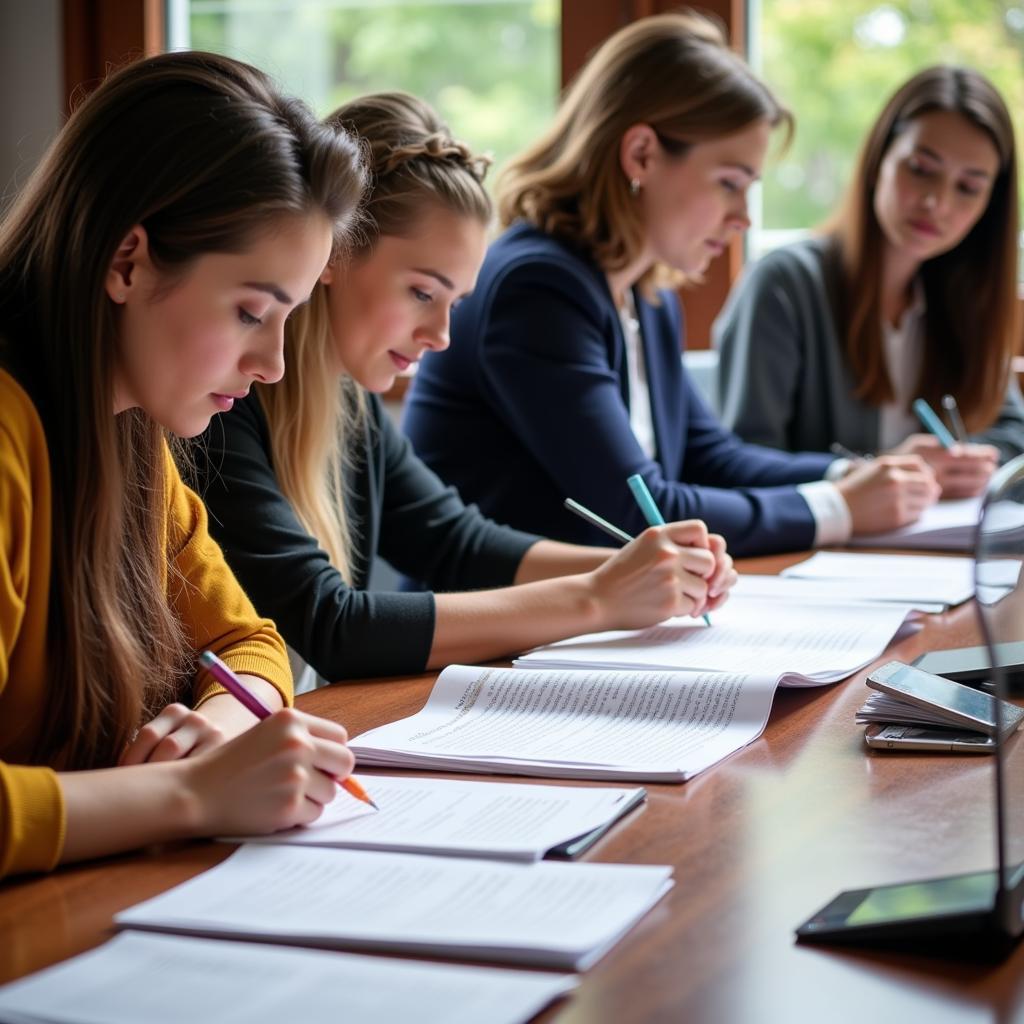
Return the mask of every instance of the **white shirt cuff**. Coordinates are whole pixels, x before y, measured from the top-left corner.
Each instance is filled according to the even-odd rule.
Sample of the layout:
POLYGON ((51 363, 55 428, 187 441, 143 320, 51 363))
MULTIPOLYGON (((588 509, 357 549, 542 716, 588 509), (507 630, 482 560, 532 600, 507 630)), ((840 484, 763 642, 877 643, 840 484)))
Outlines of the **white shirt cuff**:
POLYGON ((819 547, 846 543, 852 533, 852 518, 847 504, 836 486, 827 480, 822 480, 798 485, 797 489, 808 505, 815 522, 814 546, 819 547))
POLYGON ((842 478, 848 473, 852 466, 852 461, 847 458, 837 458, 828 466, 824 475, 824 480, 833 482, 842 478))

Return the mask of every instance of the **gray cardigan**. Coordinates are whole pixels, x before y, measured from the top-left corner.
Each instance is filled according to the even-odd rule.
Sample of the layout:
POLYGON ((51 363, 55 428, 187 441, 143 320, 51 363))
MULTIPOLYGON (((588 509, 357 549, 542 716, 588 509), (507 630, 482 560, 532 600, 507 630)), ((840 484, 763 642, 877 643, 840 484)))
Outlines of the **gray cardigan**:
MULTIPOLYGON (((834 441, 856 452, 875 452, 879 445, 880 409, 854 398, 855 385, 836 326, 838 302, 838 254, 828 238, 814 238, 772 251, 747 269, 713 327, 713 339, 720 356, 718 392, 722 421, 746 441, 791 451, 827 451, 834 441)), ((971 439, 996 445, 1003 461, 1024 452, 1024 402, 1015 377, 1011 375, 1005 402, 994 425, 971 439)))

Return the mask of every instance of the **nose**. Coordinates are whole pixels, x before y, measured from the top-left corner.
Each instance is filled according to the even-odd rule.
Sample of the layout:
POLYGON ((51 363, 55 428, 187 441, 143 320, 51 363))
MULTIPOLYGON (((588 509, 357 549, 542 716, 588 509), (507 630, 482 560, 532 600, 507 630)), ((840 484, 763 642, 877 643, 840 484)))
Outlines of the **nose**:
POLYGON ((428 351, 443 351, 450 346, 450 309, 446 306, 431 323, 424 325, 419 334, 419 340, 428 351))
POLYGON ((262 383, 275 383, 283 378, 285 370, 284 359, 284 330, 283 325, 276 330, 268 331, 262 339, 257 339, 241 361, 240 368, 243 373, 262 383))
POLYGON ((750 228, 751 222, 748 211, 747 197, 745 193, 741 194, 736 205, 729 213, 727 219, 727 226, 729 230, 740 234, 750 228))

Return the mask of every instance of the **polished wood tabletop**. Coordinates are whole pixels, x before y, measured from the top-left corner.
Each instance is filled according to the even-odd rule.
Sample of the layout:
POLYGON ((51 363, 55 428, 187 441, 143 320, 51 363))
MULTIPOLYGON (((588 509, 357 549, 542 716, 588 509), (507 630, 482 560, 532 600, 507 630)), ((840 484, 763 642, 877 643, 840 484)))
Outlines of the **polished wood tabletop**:
MULTIPOLYGON (((811 690, 779 690, 763 737, 684 785, 648 785, 648 803, 587 853, 587 861, 673 865, 676 887, 607 956, 581 978, 580 989, 541 1018, 583 1024, 668 1021, 703 1022, 1006 1022, 1024 1019, 1024 949, 998 964, 794 943, 793 929, 840 890, 991 867, 994 862, 992 759, 984 756, 869 752, 853 716, 866 694, 863 672, 842 683, 811 690)), ((0 981, 10 980, 92 947, 110 938, 114 913, 185 880, 226 857, 233 847, 210 842, 153 849, 0 885, 0 981)), ((336 685, 299 698, 301 708, 343 722, 351 735, 417 711, 427 699, 435 675, 336 685)), ((909 661, 923 651, 979 642, 971 604, 924 618, 921 631, 890 646, 884 657, 909 661)), ((747 560, 744 571, 772 573, 800 556, 747 560)))

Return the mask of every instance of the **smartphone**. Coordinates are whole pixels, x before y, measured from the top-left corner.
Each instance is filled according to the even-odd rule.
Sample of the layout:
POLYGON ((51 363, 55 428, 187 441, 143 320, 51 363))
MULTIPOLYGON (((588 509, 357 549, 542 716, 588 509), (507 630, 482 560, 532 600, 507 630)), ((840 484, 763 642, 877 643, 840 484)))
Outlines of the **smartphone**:
POLYGON ((866 726, 865 741, 870 748, 910 752, 917 751, 937 751, 983 753, 993 753, 996 749, 995 737, 959 730, 877 723, 866 726))
MULTIPOLYGON (((901 701, 940 719, 943 727, 992 735, 996 732, 997 699, 988 694, 911 666, 893 660, 868 675, 866 682, 868 686, 897 698, 901 701)), ((1017 726, 1024 712, 1004 702, 1003 727, 1007 731, 1017 726)), ((939 723, 925 719, 931 726, 939 723)))
MULTIPOLYGON (((932 651, 919 656, 912 664, 921 670, 976 687, 983 687, 991 682, 993 676, 989 650, 984 646, 975 646, 932 651)), ((1024 692, 1024 642, 1005 642, 997 645, 997 658, 1012 692, 1024 692)))

